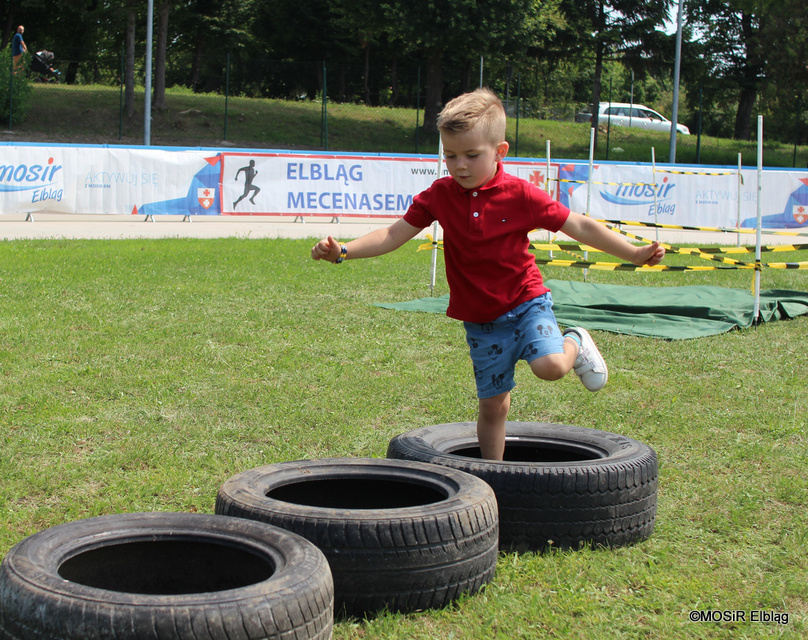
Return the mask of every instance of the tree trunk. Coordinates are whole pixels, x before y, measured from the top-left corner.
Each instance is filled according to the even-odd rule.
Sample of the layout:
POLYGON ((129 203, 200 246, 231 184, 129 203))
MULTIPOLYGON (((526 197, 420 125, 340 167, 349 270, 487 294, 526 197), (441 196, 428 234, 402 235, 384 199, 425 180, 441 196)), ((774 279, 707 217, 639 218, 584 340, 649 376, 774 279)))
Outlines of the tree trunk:
POLYGON ((461 89, 464 94, 472 90, 471 75, 471 64, 472 64, 470 60, 466 60, 464 63, 463 69, 461 77, 461 89))
MULTIPOLYGON (((751 14, 743 13, 741 20, 741 27, 746 48, 746 57, 743 68, 743 79, 741 83, 741 91, 736 116, 734 138, 740 140, 751 140, 753 112, 761 80, 760 78, 764 64, 760 52, 760 30, 755 27, 751 14)), ((761 19, 761 30, 763 25, 763 19, 761 19)))
POLYGON ((189 80, 189 85, 194 91, 198 91, 201 89, 200 84, 203 50, 202 35, 196 37, 189 80))
POLYGON ((5 27, 0 38, 0 50, 4 50, 12 39, 15 31, 13 7, 9 5, 9 12, 7 16, 5 27))
POLYGON ((169 16, 172 0, 165 0, 158 5, 158 18, 156 44, 154 82, 153 105, 153 109, 159 112, 167 110, 165 95, 166 84, 165 80, 167 43, 169 16))
POLYGON ((606 46, 603 41, 603 33, 606 29, 606 12, 603 0, 599 0, 597 10, 598 11, 595 25, 597 37, 596 50, 596 56, 593 87, 593 107, 592 126, 594 130, 593 148, 597 148, 598 131, 599 123, 599 104, 601 100, 601 86, 603 67, 603 60, 606 46))
POLYGON ((734 137, 737 140, 751 140, 752 126, 752 117, 757 95, 757 91, 755 86, 746 86, 741 90, 735 124, 734 137))
POLYGON ((347 70, 344 63, 340 64, 339 71, 339 79, 338 90, 336 94, 339 96, 339 101, 344 102, 348 100, 347 91, 347 70))
POLYGON ((443 105, 443 68, 442 51, 438 50, 432 52, 427 62, 427 74, 425 100, 423 130, 426 134, 430 134, 434 135, 438 133, 437 124, 437 117, 443 105))
POLYGON ((376 106, 373 104, 369 80, 370 70, 370 52, 371 46, 369 42, 363 42, 364 56, 364 99, 366 106, 376 106))
POLYGON ((124 100, 124 112, 129 119, 134 115, 135 53, 135 44, 136 30, 137 12, 133 5, 129 4, 126 11, 127 21, 125 47, 125 57, 124 80, 125 91, 124 100))
POLYGON ((509 61, 507 65, 506 72, 505 94, 504 99, 507 103, 511 101, 511 90, 513 79, 513 64, 509 61))
POLYGON ((387 105, 391 107, 397 105, 400 90, 398 72, 398 56, 394 54, 391 65, 391 84, 390 86, 391 90, 387 105))

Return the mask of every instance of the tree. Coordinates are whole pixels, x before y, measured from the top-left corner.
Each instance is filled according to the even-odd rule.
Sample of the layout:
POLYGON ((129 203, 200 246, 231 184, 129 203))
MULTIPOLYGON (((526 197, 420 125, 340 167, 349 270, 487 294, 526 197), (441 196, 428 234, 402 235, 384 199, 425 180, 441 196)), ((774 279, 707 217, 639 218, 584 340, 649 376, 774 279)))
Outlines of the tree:
POLYGON ((264 29, 270 19, 265 12, 271 13, 271 9, 267 9, 268 0, 175 0, 171 16, 169 56, 167 60, 166 83, 187 86, 196 91, 223 91, 224 72, 228 55, 231 54, 236 84, 240 83, 243 89, 251 78, 257 77, 254 61, 268 55, 272 44, 265 36, 264 29))
POLYGON ((767 112, 767 132, 785 140, 793 140, 796 144, 801 136, 800 130, 802 114, 806 107, 806 87, 808 87, 808 11, 804 2, 795 0, 783 0, 776 6, 770 5, 764 30, 761 34, 761 48, 766 52, 767 112))
POLYGON ((126 26, 125 45, 124 78, 123 78, 125 90, 124 95, 124 110, 127 116, 131 118, 134 113, 134 93, 135 71, 135 53, 136 31, 137 15, 136 4, 137 0, 127 0, 126 11, 126 26))
MULTIPOLYGON (((373 97, 370 78, 371 70, 371 51, 376 48, 386 48, 393 36, 391 31, 387 29, 383 7, 375 0, 335 0, 331 6, 333 18, 331 23, 336 34, 343 34, 349 46, 357 47, 361 49, 363 60, 363 78, 364 102, 369 105, 376 104, 378 100, 373 97)), ((392 54, 395 61, 396 56, 392 54)))
POLYGON ((169 26, 169 15, 171 11, 173 0, 161 0, 156 6, 157 25, 156 30, 156 44, 154 62, 154 80, 153 109, 164 112, 167 108, 165 97, 166 81, 166 61, 169 26))
POLYGON ((391 39, 403 43, 404 52, 422 59, 426 65, 426 78, 424 120, 424 130, 429 133, 436 133, 436 120, 444 100, 444 65, 449 60, 468 63, 487 55, 503 57, 525 53, 531 46, 551 35, 551 27, 559 18, 556 11, 557 1, 525 0, 489 0, 485 3, 474 0, 432 0, 428 2, 413 2, 409 0, 388 0, 380 2, 391 39))
MULTIPOLYGON (((604 62, 607 56, 623 57, 638 62, 659 47, 659 29, 663 25, 673 0, 562 0, 562 9, 567 21, 567 28, 562 36, 569 49, 580 48, 590 51, 594 58, 594 75, 592 95, 593 115, 597 116, 597 106, 601 99, 604 62)), ((592 122, 597 144, 598 118, 593 116, 592 122)))
MULTIPOLYGON (((63 77, 66 82, 73 83, 81 76, 96 81, 96 63, 101 55, 109 55, 110 39, 106 27, 115 20, 115 13, 109 3, 96 0, 65 0, 59 3, 59 9, 54 11, 54 4, 44 0, 27 0, 25 4, 27 9, 41 11, 41 15, 48 15, 48 20, 38 19, 30 39, 36 43, 36 50, 47 48, 55 53, 57 59, 67 63, 67 70, 63 77)), ((112 49, 117 59, 120 49, 120 43, 112 49)))
MULTIPOLYGON (((768 24, 768 9, 773 6, 771 0, 702 0, 687 3, 687 15, 699 34, 701 56, 714 89, 731 89, 737 91, 737 107, 734 126, 734 138, 748 140, 752 133, 752 118, 756 100, 766 83, 767 60, 768 52, 764 45, 768 24)), ((782 11, 779 4, 775 10, 782 11)))
POLYGON ((22 121, 30 108, 33 97, 32 88, 24 73, 12 73, 12 65, 11 46, 7 45, 0 50, 0 122, 2 126, 15 125, 22 121))

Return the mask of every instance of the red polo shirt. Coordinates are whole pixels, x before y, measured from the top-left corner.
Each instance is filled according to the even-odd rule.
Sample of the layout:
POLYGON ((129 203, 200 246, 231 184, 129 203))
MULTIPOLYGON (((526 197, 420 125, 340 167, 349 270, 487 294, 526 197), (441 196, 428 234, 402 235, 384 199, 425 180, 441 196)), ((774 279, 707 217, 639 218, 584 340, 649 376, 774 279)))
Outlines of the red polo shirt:
POLYGON ((464 189, 450 177, 441 178, 425 191, 414 197, 413 202, 403 219, 414 227, 426 228, 436 219, 443 228, 446 272, 450 291, 450 301, 447 316, 460 320, 478 323, 490 322, 521 304, 547 292, 533 254, 529 252, 528 233, 539 228, 557 232, 567 220, 569 209, 529 182, 506 173, 500 162, 494 178, 483 186, 469 190, 464 189))

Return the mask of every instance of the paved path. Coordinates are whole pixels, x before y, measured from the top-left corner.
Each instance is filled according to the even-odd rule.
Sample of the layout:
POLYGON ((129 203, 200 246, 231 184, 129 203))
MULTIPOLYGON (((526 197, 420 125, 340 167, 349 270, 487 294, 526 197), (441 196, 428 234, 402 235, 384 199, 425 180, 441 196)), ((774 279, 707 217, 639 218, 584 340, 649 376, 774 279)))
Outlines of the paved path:
POLYGON ((315 218, 302 222, 291 217, 245 216, 196 216, 186 220, 183 216, 155 216, 147 220, 144 215, 85 215, 34 213, 32 222, 21 215, 0 216, 0 239, 81 239, 166 238, 210 238, 233 237, 264 238, 318 238, 330 235, 346 239, 356 237, 385 224, 389 224, 391 220, 380 221, 363 219, 342 219, 338 222, 332 222, 327 218, 315 218))
MULTIPOLYGON (((196 216, 189 221, 180 216, 157 216, 148 220, 143 215, 90 215, 35 213, 32 220, 27 220, 24 214, 0 215, 0 239, 8 240, 23 239, 114 239, 137 238, 210 238, 233 237, 256 238, 320 238, 332 235, 341 240, 351 239, 391 223, 393 219, 342 218, 335 221, 324 218, 310 218, 303 222, 292 217, 252 216, 196 216)), ((681 246, 730 245, 741 244, 754 247, 755 234, 716 233, 673 230, 659 230, 659 240, 681 246)), ((763 244, 788 244, 805 241, 799 238, 763 234, 763 244)), ((630 233, 653 239, 657 237, 657 230, 629 227, 630 233)), ((546 232, 534 234, 537 240, 547 239, 546 232)), ((424 238, 432 229, 426 229, 418 236, 424 238)))

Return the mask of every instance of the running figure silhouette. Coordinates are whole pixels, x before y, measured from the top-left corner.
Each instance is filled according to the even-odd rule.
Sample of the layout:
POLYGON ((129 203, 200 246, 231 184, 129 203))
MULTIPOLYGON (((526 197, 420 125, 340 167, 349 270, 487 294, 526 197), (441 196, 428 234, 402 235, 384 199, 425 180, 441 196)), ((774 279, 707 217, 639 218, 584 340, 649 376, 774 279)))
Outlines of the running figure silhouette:
POLYGON ((253 180, 258 173, 255 169, 255 161, 250 159, 249 166, 242 167, 236 172, 235 180, 237 183, 239 175, 242 171, 245 173, 245 186, 243 194, 233 203, 233 207, 235 210, 237 204, 249 194, 250 190, 254 192, 249 200, 253 204, 255 204, 254 198, 260 192, 260 188, 252 184, 253 180))

